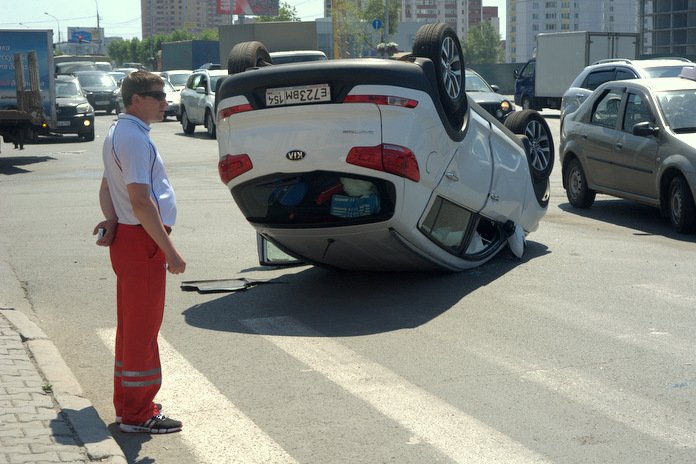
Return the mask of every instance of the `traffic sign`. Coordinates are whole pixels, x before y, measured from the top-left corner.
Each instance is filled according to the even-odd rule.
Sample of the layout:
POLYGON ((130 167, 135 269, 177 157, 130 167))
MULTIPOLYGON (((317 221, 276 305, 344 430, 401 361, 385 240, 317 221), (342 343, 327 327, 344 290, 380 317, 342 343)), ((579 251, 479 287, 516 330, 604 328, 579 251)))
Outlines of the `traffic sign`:
POLYGON ((372 27, 376 30, 379 30, 382 26, 382 22, 380 19, 376 18, 375 18, 372 23, 372 27))

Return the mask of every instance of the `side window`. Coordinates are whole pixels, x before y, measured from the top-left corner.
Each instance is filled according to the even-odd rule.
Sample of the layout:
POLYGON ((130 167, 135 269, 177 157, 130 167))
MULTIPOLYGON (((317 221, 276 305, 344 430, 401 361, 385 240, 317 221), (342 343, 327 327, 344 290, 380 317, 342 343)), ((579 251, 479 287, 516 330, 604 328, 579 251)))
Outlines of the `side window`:
POLYGON ((208 83, 208 79, 206 75, 201 75, 200 83, 197 85, 200 87, 204 87, 206 90, 206 92, 209 92, 208 83))
POLYGON ((591 123, 609 128, 615 128, 618 118, 622 94, 618 91, 610 90, 601 98, 595 106, 591 115, 591 123))
POLYGON ((535 63, 531 62, 533 63, 529 63, 524 69, 523 72, 522 77, 530 77, 534 76, 535 72, 535 63))
POLYGON ((600 85, 605 82, 609 81, 614 80, 614 68, 606 70, 600 70, 591 72, 586 78, 581 87, 590 90, 594 90, 600 85))
POLYGON ((650 122, 654 121, 649 105, 643 96, 635 93, 629 93, 627 99, 627 104, 623 124, 623 130, 627 132, 631 132, 634 125, 639 123, 648 121, 650 122))
POLYGON ((195 74, 190 77, 189 81, 190 85, 189 88, 194 89, 200 86, 201 75, 199 74, 195 74))
POLYGON ((626 69, 618 68, 617 67, 615 80, 626 80, 633 79, 637 78, 636 74, 632 72, 633 71, 626 69))

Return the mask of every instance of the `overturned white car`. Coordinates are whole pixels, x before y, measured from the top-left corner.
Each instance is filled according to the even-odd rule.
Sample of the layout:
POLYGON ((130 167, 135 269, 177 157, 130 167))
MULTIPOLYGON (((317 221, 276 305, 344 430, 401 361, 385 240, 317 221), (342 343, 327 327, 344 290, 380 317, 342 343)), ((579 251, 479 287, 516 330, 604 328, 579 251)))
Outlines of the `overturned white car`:
POLYGON ((531 140, 514 134, 465 95, 463 54, 455 32, 445 24, 427 24, 418 31, 412 54, 400 61, 380 59, 335 60, 273 66, 265 47, 259 42, 243 42, 232 49, 228 63, 229 74, 216 93, 219 174, 247 219, 262 238, 303 262, 354 270, 464 270, 486 262, 509 243, 515 255, 522 256, 525 235, 536 229, 549 201, 549 177, 553 164, 553 146, 545 120, 535 111, 521 111, 512 122, 518 133, 542 127, 541 136, 530 133, 531 140))

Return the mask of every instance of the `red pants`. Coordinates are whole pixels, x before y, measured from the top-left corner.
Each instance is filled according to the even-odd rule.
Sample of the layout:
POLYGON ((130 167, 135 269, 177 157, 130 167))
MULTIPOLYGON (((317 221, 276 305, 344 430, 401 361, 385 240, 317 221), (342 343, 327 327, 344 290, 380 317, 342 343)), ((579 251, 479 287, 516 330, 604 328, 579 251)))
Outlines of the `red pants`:
POLYGON ((117 326, 115 347, 114 394, 113 400, 117 416, 121 416, 124 424, 140 424, 151 418, 155 412, 153 402, 161 384, 161 371, 157 338, 163 318, 166 280, 165 256, 143 227, 118 224, 116 236, 110 247, 110 255, 113 269, 117 277, 117 326))

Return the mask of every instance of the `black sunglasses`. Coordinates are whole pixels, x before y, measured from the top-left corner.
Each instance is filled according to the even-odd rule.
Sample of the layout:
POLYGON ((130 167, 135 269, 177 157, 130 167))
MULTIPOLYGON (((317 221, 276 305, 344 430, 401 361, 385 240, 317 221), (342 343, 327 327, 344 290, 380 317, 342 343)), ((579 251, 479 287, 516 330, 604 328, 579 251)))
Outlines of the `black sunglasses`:
POLYGON ((166 93, 163 91, 148 91, 146 92, 138 92, 138 95, 144 96, 148 96, 156 99, 160 101, 165 101, 166 99, 166 93))

